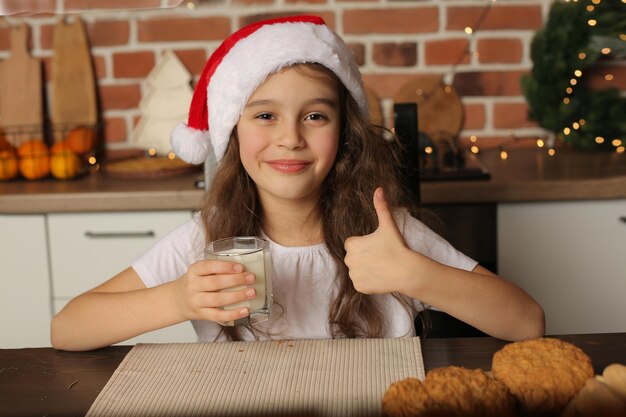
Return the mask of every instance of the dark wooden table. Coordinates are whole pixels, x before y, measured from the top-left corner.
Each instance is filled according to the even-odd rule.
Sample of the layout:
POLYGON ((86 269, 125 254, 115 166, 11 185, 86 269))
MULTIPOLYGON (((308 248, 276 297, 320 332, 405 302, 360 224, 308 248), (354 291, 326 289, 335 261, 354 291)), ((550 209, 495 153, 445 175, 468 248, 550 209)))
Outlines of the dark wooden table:
MULTIPOLYGON (((0 351, 0 416, 14 417, 29 416, 84 416, 99 393, 132 346, 115 346, 88 352, 63 352, 48 348, 7 349, 0 351)), ((490 370, 492 355, 507 342, 487 337, 477 338, 429 339, 422 340, 423 357, 426 371, 437 367, 453 365, 490 370)), ((596 373, 600 373, 610 363, 626 363, 626 333, 571 335, 557 337, 575 344, 584 350, 592 359, 596 373)))

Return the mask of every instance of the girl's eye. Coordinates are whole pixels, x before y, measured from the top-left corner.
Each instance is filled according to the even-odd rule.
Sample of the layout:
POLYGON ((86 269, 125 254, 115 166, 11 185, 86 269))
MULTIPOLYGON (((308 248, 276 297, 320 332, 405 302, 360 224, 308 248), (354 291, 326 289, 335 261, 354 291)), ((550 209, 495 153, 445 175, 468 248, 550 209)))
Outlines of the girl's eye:
POLYGON ((257 119, 266 120, 271 120, 273 119, 273 115, 270 113, 261 113, 256 116, 257 119))
POLYGON ((324 115, 320 113, 314 113, 307 115, 305 119, 314 121, 327 120, 327 117, 324 115))

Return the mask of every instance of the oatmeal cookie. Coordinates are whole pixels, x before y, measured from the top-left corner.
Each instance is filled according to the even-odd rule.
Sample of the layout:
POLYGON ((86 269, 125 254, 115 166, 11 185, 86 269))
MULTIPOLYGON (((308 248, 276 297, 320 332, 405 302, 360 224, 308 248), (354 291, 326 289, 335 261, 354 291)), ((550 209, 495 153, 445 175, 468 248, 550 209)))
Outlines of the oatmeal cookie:
POLYGON ((449 366, 428 371, 424 382, 411 378, 391 385, 383 397, 383 410, 386 415, 391 417, 408 416, 416 417, 451 416, 479 416, 483 417, 496 416, 517 416, 515 400, 502 383, 492 378, 483 371, 479 369, 472 370, 454 366, 449 366))
POLYGON ((553 415, 560 413, 563 409, 576 395, 584 385, 586 380, 594 376, 594 371, 589 357, 579 348, 569 343, 553 338, 540 338, 507 344, 494 355, 492 362, 492 371, 493 377, 503 382, 520 402, 527 413, 534 416, 553 415))

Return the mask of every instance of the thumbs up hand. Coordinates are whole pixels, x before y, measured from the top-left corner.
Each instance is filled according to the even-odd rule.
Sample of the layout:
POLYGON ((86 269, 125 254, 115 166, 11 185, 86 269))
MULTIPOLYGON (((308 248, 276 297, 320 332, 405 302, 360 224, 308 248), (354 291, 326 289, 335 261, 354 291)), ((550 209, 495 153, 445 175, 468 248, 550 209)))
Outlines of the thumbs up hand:
POLYGON ((344 261, 349 269, 349 275, 356 290, 366 294, 384 294, 400 290, 400 276, 405 275, 409 255, 414 253, 407 245, 395 222, 384 195, 382 188, 377 188, 374 193, 373 200, 379 223, 378 228, 371 234, 364 236, 355 236, 347 238, 344 244, 346 251, 344 261))

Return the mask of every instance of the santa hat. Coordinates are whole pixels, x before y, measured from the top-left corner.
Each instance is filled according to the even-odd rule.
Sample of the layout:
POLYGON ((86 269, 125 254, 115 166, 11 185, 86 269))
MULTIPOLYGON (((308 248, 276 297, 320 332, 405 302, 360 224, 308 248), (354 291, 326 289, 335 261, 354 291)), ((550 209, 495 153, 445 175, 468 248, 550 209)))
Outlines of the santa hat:
POLYGON ((249 98, 260 84, 270 75, 286 67, 300 63, 318 63, 335 73, 358 104, 362 114, 368 118, 368 105, 359 70, 352 53, 340 37, 327 27, 323 19, 315 16, 295 16, 262 21, 246 26, 229 36, 210 57, 196 86, 190 107, 187 125, 182 123, 175 127, 171 134, 172 147, 177 156, 189 163, 201 164, 212 151, 219 162, 224 155, 232 130, 238 121, 249 98))

